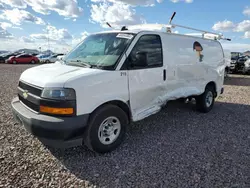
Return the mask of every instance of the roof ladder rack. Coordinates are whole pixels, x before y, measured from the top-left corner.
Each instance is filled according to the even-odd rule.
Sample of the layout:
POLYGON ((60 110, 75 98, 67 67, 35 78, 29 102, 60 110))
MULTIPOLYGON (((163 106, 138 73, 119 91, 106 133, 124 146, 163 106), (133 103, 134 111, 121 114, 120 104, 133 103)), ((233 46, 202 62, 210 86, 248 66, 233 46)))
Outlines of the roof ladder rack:
MULTIPOLYGON (((202 38, 205 38, 205 35, 208 34, 214 35, 212 38, 214 40, 224 40, 231 41, 231 39, 227 38, 224 37, 223 34, 219 33, 216 33, 199 29, 194 28, 186 26, 176 24, 172 24, 172 20, 173 20, 176 14, 176 12, 174 12, 169 21, 168 24, 143 24, 135 25, 127 26, 129 27, 123 26, 120 30, 122 31, 129 30, 129 28, 133 29, 144 29, 155 30, 157 27, 157 30, 162 30, 165 26, 167 34, 168 33, 172 33, 172 29, 177 27, 194 31, 202 33, 201 34, 202 38)), ((108 26, 112 28, 113 28, 108 22, 107 24, 108 26)), ((212 37, 208 37, 210 38, 212 37)))
MULTIPOLYGON (((216 33, 199 29, 194 28, 186 26, 176 24, 172 24, 172 22, 176 14, 176 12, 174 12, 169 21, 168 24, 144 24, 134 25, 128 26, 135 29, 148 29, 153 30, 156 28, 161 30, 161 29, 165 27, 167 33, 172 33, 172 29, 177 27, 194 31, 202 33, 201 34, 202 38, 205 38, 205 35, 208 34, 214 35, 212 39, 215 40, 224 40, 231 41, 231 39, 227 38, 224 37, 223 34, 219 33, 216 33)), ((124 31, 129 30, 127 26, 124 26, 119 30, 124 31)), ((107 21, 106 23, 110 28, 114 29, 107 21)), ((209 38, 211 38, 210 36, 209 38)))
POLYGON ((176 24, 172 24, 172 21, 176 14, 176 13, 175 11, 169 21, 169 24, 167 26, 167 32, 171 33, 172 32, 172 28, 174 28, 178 27, 186 29, 195 31, 203 33, 202 34, 202 38, 205 38, 205 34, 210 34, 215 35, 214 40, 225 40, 230 41, 232 40, 228 38, 224 38, 222 34, 212 32, 198 29, 186 26, 184 26, 176 24))

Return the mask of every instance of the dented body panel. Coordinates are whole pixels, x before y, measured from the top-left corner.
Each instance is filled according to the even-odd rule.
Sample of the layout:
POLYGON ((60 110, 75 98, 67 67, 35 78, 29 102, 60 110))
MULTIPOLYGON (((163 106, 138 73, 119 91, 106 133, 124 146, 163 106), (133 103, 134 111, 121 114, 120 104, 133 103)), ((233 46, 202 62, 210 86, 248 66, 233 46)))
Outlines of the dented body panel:
MULTIPOLYGON (((223 86, 224 78, 224 72, 225 66, 223 50, 219 42, 211 40, 188 36, 163 33, 157 33, 161 37, 163 53, 163 65, 164 66, 150 69, 128 70, 129 79, 129 92, 130 106, 133 120, 137 121, 156 113, 169 101, 187 97, 200 95, 204 92, 206 85, 210 82, 215 82, 217 92, 219 95, 223 86), (200 43, 202 47, 202 51, 196 51, 193 45, 196 42, 200 43), (163 79, 163 73, 164 69, 166 73, 166 80, 163 79)), ((142 36, 152 34, 157 34, 154 32, 141 32, 136 36, 135 40, 125 54, 128 56, 139 38, 142 36)))

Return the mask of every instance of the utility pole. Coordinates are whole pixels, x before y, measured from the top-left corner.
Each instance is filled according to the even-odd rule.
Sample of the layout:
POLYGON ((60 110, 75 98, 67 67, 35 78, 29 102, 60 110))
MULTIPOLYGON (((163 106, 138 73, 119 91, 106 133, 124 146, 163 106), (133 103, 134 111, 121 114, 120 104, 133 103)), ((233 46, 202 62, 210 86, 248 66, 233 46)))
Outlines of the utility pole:
POLYGON ((49 33, 48 22, 47 24, 47 32, 48 46, 48 53, 50 50, 50 42, 49 33))

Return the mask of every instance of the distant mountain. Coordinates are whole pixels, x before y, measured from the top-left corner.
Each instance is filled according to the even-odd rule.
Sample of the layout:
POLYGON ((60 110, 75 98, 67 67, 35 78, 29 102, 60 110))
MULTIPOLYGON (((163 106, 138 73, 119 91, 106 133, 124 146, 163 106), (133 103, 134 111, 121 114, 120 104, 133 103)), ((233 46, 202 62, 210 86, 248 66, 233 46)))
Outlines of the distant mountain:
POLYGON ((15 52, 20 52, 30 54, 39 54, 40 52, 38 50, 34 49, 20 49, 15 52))
POLYGON ((50 50, 47 50, 40 53, 44 54, 52 54, 54 53, 50 50))
POLYGON ((0 51, 0 54, 7 53, 10 51, 0 51))
MULTIPOLYGON (((54 53, 50 50, 48 50, 41 52, 39 50, 33 49, 29 49, 23 48, 25 49, 20 49, 16 51, 13 51, 19 53, 34 54, 41 54, 39 53, 46 54, 52 54, 54 53)), ((0 51, 0 54, 10 52, 8 51, 0 51)))

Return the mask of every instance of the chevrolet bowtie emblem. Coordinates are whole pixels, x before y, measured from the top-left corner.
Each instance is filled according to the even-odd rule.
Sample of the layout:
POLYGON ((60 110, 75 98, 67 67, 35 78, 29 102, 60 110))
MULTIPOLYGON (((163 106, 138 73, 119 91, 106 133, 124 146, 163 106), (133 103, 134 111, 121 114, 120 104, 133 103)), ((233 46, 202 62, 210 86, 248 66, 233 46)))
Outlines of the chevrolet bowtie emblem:
POLYGON ((28 91, 26 89, 25 91, 24 89, 23 94, 24 99, 27 99, 28 95, 28 91))

